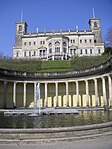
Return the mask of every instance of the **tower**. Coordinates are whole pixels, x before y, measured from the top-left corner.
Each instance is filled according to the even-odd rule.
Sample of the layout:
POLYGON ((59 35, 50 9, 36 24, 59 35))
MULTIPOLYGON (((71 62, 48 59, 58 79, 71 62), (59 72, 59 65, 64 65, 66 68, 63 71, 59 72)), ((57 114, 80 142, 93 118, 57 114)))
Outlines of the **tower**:
POLYGON ((21 46, 22 45, 22 41, 21 38, 23 34, 27 33, 27 23, 25 22, 16 22, 16 46, 21 46))
POLYGON ((95 35, 94 42, 97 43, 102 43, 101 31, 100 24, 100 19, 98 18, 92 17, 94 18, 90 18, 89 21, 89 25, 90 29, 95 35))

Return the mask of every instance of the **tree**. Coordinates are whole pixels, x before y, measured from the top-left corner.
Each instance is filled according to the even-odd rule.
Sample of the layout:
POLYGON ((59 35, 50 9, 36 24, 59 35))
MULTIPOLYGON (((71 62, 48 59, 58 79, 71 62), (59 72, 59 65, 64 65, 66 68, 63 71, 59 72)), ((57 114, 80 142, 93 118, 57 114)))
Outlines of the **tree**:
POLYGON ((111 47, 112 49, 112 28, 110 28, 107 32, 105 39, 105 47, 108 48, 106 47, 111 47))

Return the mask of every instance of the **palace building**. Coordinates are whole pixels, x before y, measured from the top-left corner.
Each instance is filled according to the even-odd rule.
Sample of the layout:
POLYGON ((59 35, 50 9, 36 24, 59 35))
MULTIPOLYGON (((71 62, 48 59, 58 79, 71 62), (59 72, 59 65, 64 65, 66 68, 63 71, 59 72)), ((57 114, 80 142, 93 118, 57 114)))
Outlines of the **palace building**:
POLYGON ((104 44, 102 40, 100 23, 100 19, 94 17, 89 19, 89 30, 84 29, 83 31, 78 30, 78 26, 76 26, 76 30, 72 30, 68 29, 68 31, 63 31, 61 28, 59 32, 55 32, 53 28, 51 32, 47 32, 45 29, 44 32, 39 32, 37 28, 37 30, 36 33, 28 33, 27 30, 27 23, 22 21, 20 22, 16 22, 16 37, 15 44, 13 48, 13 59, 33 59, 52 60, 63 60, 70 59, 74 57, 81 56, 96 56, 101 55, 104 51, 104 44))

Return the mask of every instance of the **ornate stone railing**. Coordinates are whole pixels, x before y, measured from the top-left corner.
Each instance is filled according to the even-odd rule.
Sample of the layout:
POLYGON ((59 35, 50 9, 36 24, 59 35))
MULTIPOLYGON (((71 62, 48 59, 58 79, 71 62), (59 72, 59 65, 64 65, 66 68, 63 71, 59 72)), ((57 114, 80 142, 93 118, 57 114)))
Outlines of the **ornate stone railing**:
POLYGON ((62 72, 24 72, 12 70, 4 69, 0 68, 0 78, 8 79, 25 80, 34 80, 53 79, 72 78, 81 77, 93 75, 97 75, 104 74, 111 71, 112 69, 112 56, 109 60, 99 65, 89 68, 76 71, 62 72))

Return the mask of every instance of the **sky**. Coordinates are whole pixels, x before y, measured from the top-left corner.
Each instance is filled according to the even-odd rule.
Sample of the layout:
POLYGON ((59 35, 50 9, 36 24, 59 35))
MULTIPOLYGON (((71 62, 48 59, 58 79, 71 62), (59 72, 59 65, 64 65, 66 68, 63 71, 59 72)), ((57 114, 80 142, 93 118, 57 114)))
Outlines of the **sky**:
POLYGON ((89 31, 89 27, 88 22, 91 17, 92 19, 93 14, 92 12, 92 8, 94 8, 95 16, 96 18, 100 18, 101 20, 102 37, 104 39, 107 32, 111 27, 112 29, 112 0, 0 0, 0 54, 7 57, 12 57, 13 50, 13 46, 15 43, 15 23, 20 21, 21 19, 21 11, 23 14, 23 21, 26 21, 28 25, 28 32, 36 32, 36 29, 38 26, 39 32, 43 32, 45 27, 47 31, 52 31, 53 27, 55 31, 59 31, 61 27, 63 29, 61 30, 66 30, 70 27, 71 30, 75 30, 77 25, 79 28, 79 30, 83 30, 85 28, 89 31))

